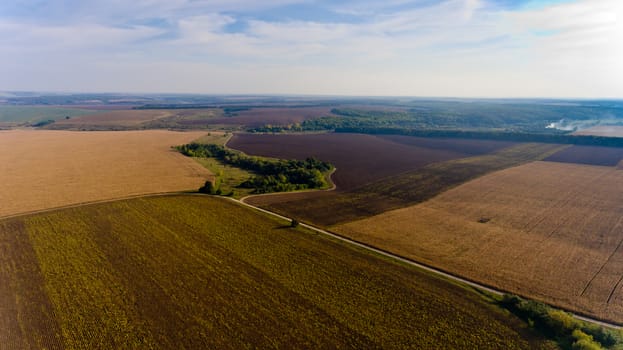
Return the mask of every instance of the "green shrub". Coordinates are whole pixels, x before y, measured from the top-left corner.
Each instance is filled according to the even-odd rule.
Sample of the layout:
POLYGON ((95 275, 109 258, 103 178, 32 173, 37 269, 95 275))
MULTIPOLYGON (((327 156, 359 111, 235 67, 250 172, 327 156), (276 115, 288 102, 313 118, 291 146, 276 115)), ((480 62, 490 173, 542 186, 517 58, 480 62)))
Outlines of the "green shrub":
POLYGON ((572 345, 572 349, 577 350, 597 350, 602 349, 601 345, 593 340, 593 337, 583 332, 579 329, 575 329, 572 333, 572 335, 576 340, 572 345))

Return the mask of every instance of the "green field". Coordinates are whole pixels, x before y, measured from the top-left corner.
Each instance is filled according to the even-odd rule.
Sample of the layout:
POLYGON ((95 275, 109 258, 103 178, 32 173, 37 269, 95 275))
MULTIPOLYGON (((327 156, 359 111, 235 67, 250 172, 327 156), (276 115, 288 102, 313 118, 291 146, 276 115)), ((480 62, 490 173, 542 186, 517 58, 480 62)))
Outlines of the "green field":
POLYGON ((241 206, 227 199, 203 196, 180 195, 135 199, 84 206, 0 221, 0 339, 0 343, 12 349, 31 348, 233 348, 461 348, 549 348, 553 346, 532 333, 525 323, 494 305, 491 299, 473 290, 305 230, 241 206))
POLYGON ((380 180, 346 192, 337 192, 326 196, 289 201, 284 197, 286 201, 265 205, 269 209, 302 220, 326 227, 356 220, 376 215, 391 210, 409 206, 425 201, 451 188, 488 173, 546 158, 564 147, 569 147, 553 144, 523 143, 489 154, 434 163, 415 170, 380 180))
POLYGON ((14 123, 33 122, 48 120, 54 120, 67 117, 73 117, 87 114, 96 113, 99 111, 92 110, 72 108, 37 106, 0 106, 0 122, 10 122, 14 123))

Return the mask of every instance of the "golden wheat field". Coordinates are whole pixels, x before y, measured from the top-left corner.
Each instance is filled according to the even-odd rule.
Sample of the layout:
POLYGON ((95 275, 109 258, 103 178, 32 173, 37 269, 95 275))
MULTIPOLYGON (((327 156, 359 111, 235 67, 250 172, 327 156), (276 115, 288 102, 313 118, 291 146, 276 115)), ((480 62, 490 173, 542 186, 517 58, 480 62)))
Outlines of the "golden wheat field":
POLYGON ((142 194, 195 189, 202 185, 210 175, 207 170, 194 161, 170 149, 174 145, 183 144, 202 136, 204 132, 174 132, 161 130, 113 132, 81 132, 34 130, 9 130, 0 132, 0 217, 27 212, 85 202, 118 198, 142 194))
POLYGON ((377 216, 333 227, 339 233, 508 291, 541 300, 582 313, 623 323, 623 171, 618 168, 547 162, 534 162, 487 175, 455 188, 419 205, 387 212, 377 216))

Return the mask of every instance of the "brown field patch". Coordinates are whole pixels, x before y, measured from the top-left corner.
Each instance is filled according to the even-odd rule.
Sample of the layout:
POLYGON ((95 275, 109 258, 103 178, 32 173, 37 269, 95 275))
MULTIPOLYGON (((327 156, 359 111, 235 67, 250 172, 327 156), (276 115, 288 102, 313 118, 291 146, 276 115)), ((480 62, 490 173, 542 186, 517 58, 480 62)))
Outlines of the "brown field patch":
POLYGON ((0 131, 0 217, 20 213, 84 202, 102 200, 151 193, 196 189, 202 185, 210 174, 207 170, 192 160, 170 149, 174 145, 183 144, 202 136, 204 132, 139 131, 117 132, 84 132, 29 130, 0 131))
POLYGON ((597 136, 616 137, 623 137, 623 126, 596 126, 586 129, 580 130, 574 133, 574 135, 593 135, 597 136))
POLYGON ((418 205, 389 212, 366 219, 334 227, 335 231, 350 237, 511 292, 541 300, 582 313, 623 323, 623 218, 623 172, 614 168, 547 162, 534 162, 518 167, 510 168, 474 180, 418 205))
POLYGON ((290 159, 302 159, 313 157, 332 163, 337 169, 332 178, 339 191, 347 191, 377 180, 421 167, 431 163, 464 157, 476 153, 483 143, 491 146, 487 149, 499 149, 514 144, 509 142, 497 142, 473 140, 459 140, 421 139, 409 137, 396 137, 359 134, 326 133, 322 134, 284 135, 260 134, 235 134, 228 143, 229 147, 240 150, 251 155, 290 159), (430 140, 434 147, 427 147, 426 140, 430 140), (410 143, 411 138, 417 140, 410 143))
POLYGON ((410 206, 427 200, 450 188, 455 187, 477 177, 503 169, 537 160, 541 160, 565 146, 550 144, 540 144, 522 143, 492 153, 461 158, 427 164, 409 171, 386 177, 349 190, 326 192, 314 192, 251 197, 246 200, 248 203, 266 208, 284 215, 325 227, 373 216, 389 210, 410 206))
POLYGON ((456 138, 431 138, 396 135, 378 135, 379 137, 398 143, 413 146, 437 150, 458 151, 467 155, 477 155, 489 153, 517 144, 516 142, 499 141, 491 140, 460 139, 456 138))
POLYGON ((285 125, 299 123, 305 120, 318 118, 330 114, 331 107, 287 107, 283 108, 252 108, 247 110, 236 112, 232 116, 219 118, 215 119, 212 123, 230 125, 244 125, 248 127, 260 127, 268 124, 275 125, 285 125))
POLYGON ((592 146, 572 146, 562 150, 545 159, 547 161, 567 163, 573 163, 593 165, 604 166, 616 166, 623 158, 623 148, 592 146))

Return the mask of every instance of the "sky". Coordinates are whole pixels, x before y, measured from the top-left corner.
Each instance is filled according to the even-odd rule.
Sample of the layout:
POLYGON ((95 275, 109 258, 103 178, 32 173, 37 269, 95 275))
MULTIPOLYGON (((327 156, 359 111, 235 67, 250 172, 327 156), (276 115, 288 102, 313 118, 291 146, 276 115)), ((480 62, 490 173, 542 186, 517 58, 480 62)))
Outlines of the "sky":
POLYGON ((623 98, 623 0, 611 0, 261 0, 1 0, 0 5, 0 91, 256 94, 388 96, 623 98))

